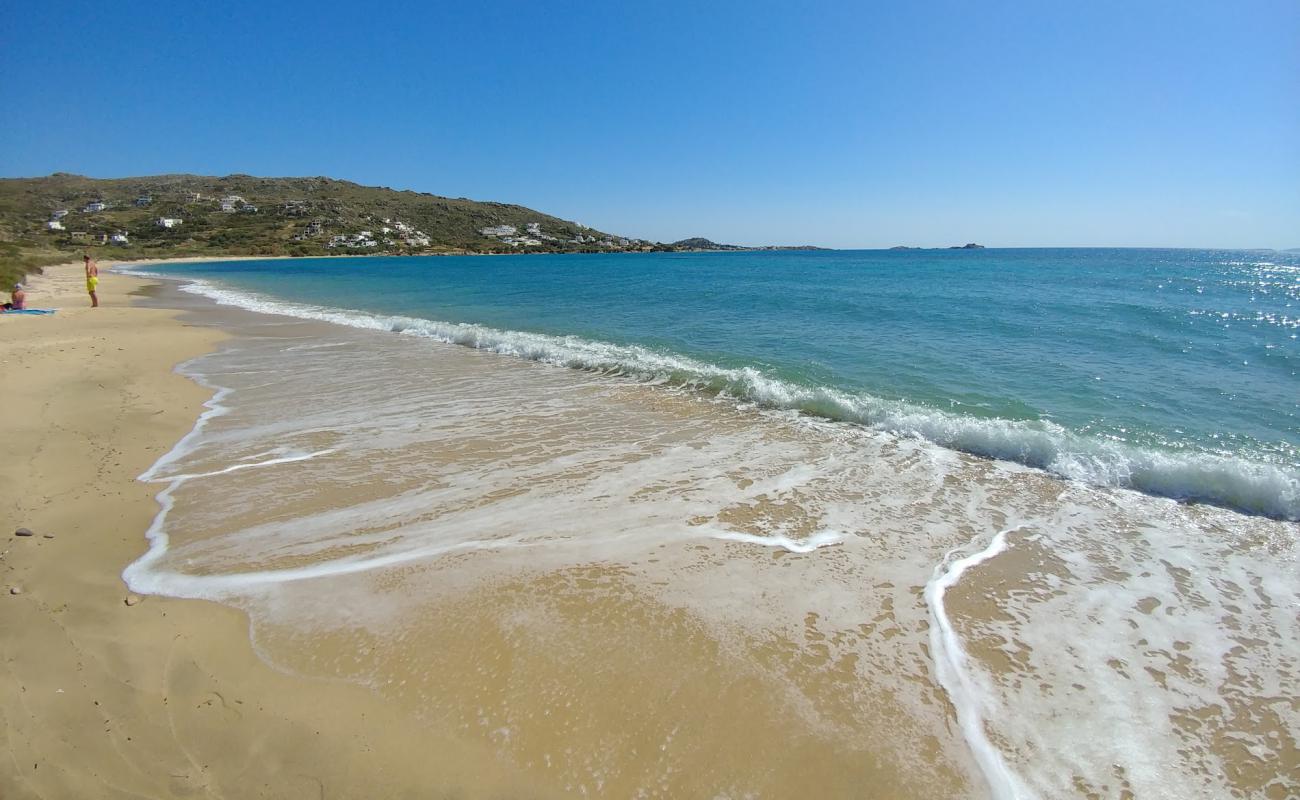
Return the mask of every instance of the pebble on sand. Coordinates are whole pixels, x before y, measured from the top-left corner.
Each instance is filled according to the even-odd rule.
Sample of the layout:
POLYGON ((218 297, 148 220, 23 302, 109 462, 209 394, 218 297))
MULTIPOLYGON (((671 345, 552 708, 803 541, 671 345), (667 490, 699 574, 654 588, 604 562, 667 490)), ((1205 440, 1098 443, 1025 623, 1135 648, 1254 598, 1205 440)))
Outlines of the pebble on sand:
POLYGON ((138 595, 134 594, 129 594, 124 601, 127 606, 134 606, 142 602, 143 598, 138 595))
POLYGON ((19 595, 23 593, 23 590, 21 586, 12 586, 9 591, 11 595, 19 595))
POLYGON ((35 535, 31 530, 24 527, 20 527, 15 530, 15 536, 25 537, 29 537, 35 535))

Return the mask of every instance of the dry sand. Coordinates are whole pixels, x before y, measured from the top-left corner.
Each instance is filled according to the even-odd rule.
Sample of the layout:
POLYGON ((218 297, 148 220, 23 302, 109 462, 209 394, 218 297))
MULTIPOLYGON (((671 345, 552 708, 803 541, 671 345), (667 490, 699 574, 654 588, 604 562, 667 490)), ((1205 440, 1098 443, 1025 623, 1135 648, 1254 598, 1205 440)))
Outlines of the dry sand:
POLYGON ((119 576, 123 567, 145 551, 144 533, 156 510, 155 487, 134 479, 190 429, 208 393, 171 370, 177 363, 217 346, 221 334, 182 323, 172 311, 131 307, 130 295, 148 281, 104 273, 99 288, 101 308, 90 310, 79 263, 49 268, 29 283, 28 306, 59 308, 57 315, 0 317, 0 437, 5 452, 0 474, 0 798, 281 797, 535 797, 542 794, 480 744, 443 736, 359 686, 287 676, 261 662, 250 647, 246 617, 231 608, 199 601, 131 597, 119 576), (35 532, 33 537, 14 536, 20 526, 35 532))

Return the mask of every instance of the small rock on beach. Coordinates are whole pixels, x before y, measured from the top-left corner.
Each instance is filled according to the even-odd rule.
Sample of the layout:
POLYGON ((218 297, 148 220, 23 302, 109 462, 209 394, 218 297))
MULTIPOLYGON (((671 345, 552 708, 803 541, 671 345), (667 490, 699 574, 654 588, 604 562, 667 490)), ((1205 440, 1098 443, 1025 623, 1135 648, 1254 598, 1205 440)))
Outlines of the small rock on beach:
POLYGON ((22 587, 18 586, 12 586, 9 591, 11 595, 19 595, 23 593, 22 587))
POLYGON ((134 606, 142 602, 143 598, 137 595, 133 594, 129 594, 125 599, 125 605, 130 606, 134 606))
POLYGON ((15 536, 24 537, 30 537, 34 535, 34 534, 31 530, 24 527, 20 527, 15 530, 15 536))

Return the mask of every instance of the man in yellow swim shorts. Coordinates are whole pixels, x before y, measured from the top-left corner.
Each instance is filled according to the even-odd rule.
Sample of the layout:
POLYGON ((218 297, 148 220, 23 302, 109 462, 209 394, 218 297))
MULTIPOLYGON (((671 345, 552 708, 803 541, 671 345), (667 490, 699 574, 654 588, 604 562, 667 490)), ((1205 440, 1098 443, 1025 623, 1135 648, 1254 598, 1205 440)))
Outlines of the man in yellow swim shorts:
POLYGON ((97 286, 99 281, 97 263, 87 254, 82 256, 85 264, 86 286, 92 302, 92 307, 98 307, 98 300, 96 292, 97 286))

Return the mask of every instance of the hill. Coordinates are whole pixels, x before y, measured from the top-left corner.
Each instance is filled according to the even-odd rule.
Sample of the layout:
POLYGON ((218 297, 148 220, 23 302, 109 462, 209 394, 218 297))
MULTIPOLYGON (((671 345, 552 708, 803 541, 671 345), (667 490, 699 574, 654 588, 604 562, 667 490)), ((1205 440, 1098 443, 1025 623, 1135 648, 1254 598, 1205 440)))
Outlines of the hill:
POLYGON ((700 237, 692 237, 674 242, 657 249, 676 251, 758 251, 781 250, 825 250, 829 248, 808 245, 800 245, 786 246, 778 245, 756 246, 747 246, 716 243, 706 238, 700 237))
POLYGON ((703 237, 692 237, 674 242, 668 246, 676 250, 688 251, 693 250, 742 250, 749 249, 735 245, 720 244, 703 237))
POLYGON ((544 252, 603 252, 654 249, 653 243, 608 234, 522 206, 375 187, 323 177, 263 178, 246 175, 224 176, 170 175, 109 179, 58 173, 46 177, 0 179, 0 277, 6 284, 16 276, 43 264, 72 260, 82 251, 101 247, 115 258, 153 258, 190 255, 289 255, 544 252))
POLYGON ((749 247, 721 244, 699 236, 665 244, 610 234, 519 205, 445 197, 426 193, 369 186, 323 177, 266 178, 240 174, 217 177, 181 174, 105 179, 59 173, 37 178, 0 178, 0 289, 6 290, 21 276, 44 265, 75 260, 84 251, 119 259, 238 255, 313 256, 356 254, 423 254, 625 252, 711 250, 815 250, 813 246, 749 247))

